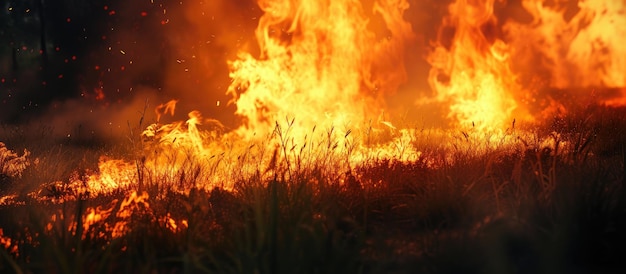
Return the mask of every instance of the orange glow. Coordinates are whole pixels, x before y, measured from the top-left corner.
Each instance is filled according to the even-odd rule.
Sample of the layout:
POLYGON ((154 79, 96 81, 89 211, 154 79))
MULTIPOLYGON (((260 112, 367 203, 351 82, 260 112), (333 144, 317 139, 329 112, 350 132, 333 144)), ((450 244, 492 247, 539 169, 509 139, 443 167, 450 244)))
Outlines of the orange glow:
POLYGON ((537 118, 550 117, 554 113, 566 113, 573 103, 583 105, 596 103, 612 106, 626 106, 624 87, 626 87, 626 50, 623 46, 626 42, 626 3, 622 1, 603 1, 593 0, 562 2, 553 2, 542 0, 524 0, 521 5, 532 17, 531 23, 508 22, 504 27, 511 45, 515 50, 513 56, 522 72, 525 80, 535 88, 533 101, 542 109, 541 114, 537 114, 537 118))
POLYGON ((115 238, 123 236, 129 229, 128 225, 133 214, 144 214, 150 208, 149 204, 147 200, 149 197, 146 191, 138 195, 136 191, 132 191, 121 203, 119 209, 116 214, 116 222, 112 230, 112 236, 115 238))
POLYGON ((626 52, 623 46, 626 41, 626 4, 622 1, 563 1, 523 0, 520 8, 531 17, 529 22, 507 18, 496 18, 494 10, 498 5, 507 5, 506 1, 498 4, 495 0, 472 1, 458 0, 450 5, 437 39, 428 58, 432 68, 428 79, 432 89, 436 92, 435 101, 448 106, 448 114, 453 126, 474 127, 481 129, 504 129, 514 120, 529 122, 540 122, 556 113, 566 113, 573 102, 580 104, 598 103, 616 106, 624 103, 623 88, 626 84, 626 52))
MULTIPOLYGON (((83 240, 89 236, 93 236, 101 238, 118 238, 124 236, 132 227, 133 218, 140 216, 146 217, 151 221, 157 221, 157 219, 152 217, 152 210, 148 201, 149 197, 145 191, 140 194, 135 191, 129 191, 120 204, 117 199, 112 201, 107 206, 87 207, 82 218, 83 240)), ((64 230, 73 234, 77 233, 77 222, 74 220, 75 216, 71 216, 70 220, 61 212, 51 215, 50 222, 46 224, 45 231, 48 233, 60 232, 60 230, 64 230)), ((158 221, 175 233, 187 228, 187 220, 175 220, 168 212, 166 215, 158 218, 158 221)), ((11 246, 11 239, 2 235, 2 231, 0 228, 0 244, 7 249, 11 246)), ((16 245, 12 249, 17 250, 16 245)))

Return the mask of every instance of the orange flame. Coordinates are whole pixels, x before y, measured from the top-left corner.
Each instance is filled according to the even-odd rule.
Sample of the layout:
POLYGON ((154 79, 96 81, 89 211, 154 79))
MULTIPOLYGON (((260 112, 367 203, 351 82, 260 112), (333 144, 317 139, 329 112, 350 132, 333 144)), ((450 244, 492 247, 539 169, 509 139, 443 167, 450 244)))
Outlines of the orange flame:
POLYGON ((390 33, 387 37, 377 37, 369 30, 364 8, 359 1, 351 0, 329 1, 312 1, 260 0, 259 5, 265 13, 260 19, 256 34, 261 53, 257 59, 249 53, 241 52, 238 60, 229 62, 233 81, 228 90, 233 97, 232 103, 237 107, 236 114, 246 118, 245 124, 236 131, 241 135, 249 138, 257 134, 262 137, 270 133, 275 122, 296 117, 297 129, 291 133, 297 138, 301 138, 315 126, 326 128, 337 126, 360 127, 369 118, 376 117, 385 105, 380 99, 383 94, 394 91, 406 79, 402 56, 405 43, 413 36, 410 24, 402 20, 402 14, 409 7, 405 0, 376 1, 372 9, 373 13, 381 15, 390 33))
POLYGON ((30 154, 29 150, 24 149, 24 152, 21 156, 6 147, 6 145, 2 142, 0 142, 0 175, 5 175, 11 177, 19 177, 23 174, 21 173, 31 164, 28 158, 30 154))
MULTIPOLYGON (((397 158, 402 161, 413 160, 423 155, 416 147, 415 131, 397 126, 386 120, 385 114, 390 112, 385 101, 387 96, 396 92, 407 79, 406 55, 414 49, 415 36, 412 24, 405 19, 411 6, 404 0, 358 1, 354 0, 320 1, 290 0, 259 0, 258 4, 264 13, 255 32, 259 53, 240 51, 238 57, 228 62, 232 81, 227 91, 243 124, 229 132, 219 121, 205 118, 197 111, 190 111, 188 121, 161 124, 162 115, 174 115, 177 100, 156 107, 156 123, 147 127, 141 137, 141 156, 133 162, 101 158, 99 173, 88 178, 92 193, 101 193, 142 183, 147 178, 177 184, 175 190, 186 191, 190 186, 211 188, 216 182, 227 189, 233 182, 224 182, 234 173, 252 174, 268 166, 282 165, 288 169, 305 161, 317 161, 317 157, 301 157, 304 152, 335 157, 342 153, 339 167, 348 169, 375 157, 397 158), (368 141, 372 132, 387 136, 375 142, 368 141)), ((573 2, 538 0, 522 0, 520 9, 529 14, 529 23, 498 16, 499 5, 509 5, 506 1, 484 0, 457 0, 449 5, 437 38, 426 58, 431 67, 426 79, 435 93, 434 98, 410 98, 419 103, 434 103, 445 108, 449 126, 461 130, 467 140, 467 133, 478 132, 485 143, 490 143, 491 138, 507 140, 504 129, 513 128, 516 121, 533 122, 568 108, 552 89, 572 97, 574 101, 617 105, 626 103, 626 53, 624 49, 626 28, 625 3, 616 1, 579 1, 572 10, 573 2)))
POLYGON ((15 256, 19 256, 19 250, 18 243, 11 238, 7 236, 5 236, 2 228, 0 228, 0 248, 4 248, 6 250, 11 254, 15 256))
POLYGON ((516 74, 511 70, 511 62, 509 46, 495 35, 497 20, 493 13, 494 0, 482 1, 459 0, 449 6, 449 16, 445 18, 440 37, 428 59, 432 66, 429 76, 429 82, 431 86, 437 93, 436 100, 449 103, 449 112, 448 117, 463 127, 476 126, 481 129, 501 129, 510 124, 514 111, 519 107, 513 94, 522 94, 522 88, 517 82, 516 74), (452 37, 445 37, 452 31, 452 37), (447 46, 447 40, 451 40, 447 46))
POLYGON ((519 55, 531 56, 536 53, 545 58, 540 65, 549 67, 549 85, 559 88, 578 87, 626 87, 626 49, 624 45, 626 34, 626 3, 622 1, 577 1, 577 7, 568 7, 571 3, 549 5, 546 0, 524 0, 522 5, 533 17, 531 24, 511 23, 506 27, 519 55), (567 8, 575 8, 579 10, 570 18, 564 14, 567 8))

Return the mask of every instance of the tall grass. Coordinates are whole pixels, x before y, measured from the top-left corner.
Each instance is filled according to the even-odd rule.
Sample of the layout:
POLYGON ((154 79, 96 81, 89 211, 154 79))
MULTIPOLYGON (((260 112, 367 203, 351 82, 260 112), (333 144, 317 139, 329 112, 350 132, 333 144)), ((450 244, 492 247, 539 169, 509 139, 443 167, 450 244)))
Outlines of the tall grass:
POLYGON ((57 146, 33 151, 31 157, 40 159, 38 164, 29 166, 21 177, 12 179, 12 186, 30 185, 13 203, 0 207, 0 221, 3 243, 0 264, 1 272, 109 273, 114 272, 232 273, 615 273, 626 268, 621 259, 626 253, 626 205, 625 170, 626 119, 620 111, 599 109, 592 112, 562 117, 551 123, 527 129, 510 129, 502 134, 487 134, 470 129, 458 132, 442 132, 428 129, 411 131, 410 135, 393 143, 396 157, 378 157, 378 141, 401 135, 393 130, 356 132, 314 128, 302 141, 290 136, 293 119, 277 123, 274 133, 262 141, 201 157, 191 151, 145 150, 151 144, 130 143, 131 148, 108 153, 127 156, 137 167, 136 185, 120 191, 97 196, 70 190, 48 193, 52 196, 74 195, 59 202, 26 196, 46 182, 65 181, 72 176, 80 182, 81 175, 76 168, 93 168, 94 156, 82 155, 72 148, 57 146), (176 168, 146 166, 145 153, 162 153, 176 168), (370 150, 361 163, 350 162, 358 144, 370 150), (93 221, 87 217, 96 210, 106 213, 101 220, 93 221))

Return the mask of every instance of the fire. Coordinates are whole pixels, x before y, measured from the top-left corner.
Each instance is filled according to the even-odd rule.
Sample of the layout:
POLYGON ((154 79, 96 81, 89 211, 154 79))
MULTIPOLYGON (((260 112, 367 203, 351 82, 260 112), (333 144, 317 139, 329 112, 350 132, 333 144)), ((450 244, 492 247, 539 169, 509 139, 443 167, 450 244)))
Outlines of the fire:
POLYGON ((513 120, 529 122, 540 122, 555 113, 566 112, 572 106, 569 100, 579 104, 597 103, 612 105, 623 105, 625 95, 623 89, 626 84, 626 53, 622 45, 626 42, 626 10, 624 1, 560 1, 528 0, 522 1, 521 10, 514 12, 528 14, 531 22, 496 17, 495 8, 508 2, 490 0, 480 1, 458 0, 451 4, 441 26, 438 39, 427 59, 432 66, 428 79, 432 88, 437 94, 435 100, 450 106, 448 116, 455 126, 489 129, 504 129, 513 120))
MULTIPOLYGON (((404 61, 408 52, 413 49, 416 35, 411 24, 405 19, 411 6, 404 0, 381 0, 366 2, 352 0, 330 1, 299 1, 261 0, 257 3, 263 12, 255 32, 259 53, 241 50, 236 59, 228 62, 232 81, 227 91, 243 124, 229 131, 217 120, 205 118, 200 111, 190 111, 188 120, 166 124, 161 122, 164 115, 173 115, 178 101, 174 100, 155 107, 156 122, 145 129, 141 135, 140 154, 134 162, 101 158, 98 173, 90 177, 89 184, 95 194, 156 180, 165 182, 179 191, 187 191, 193 187, 231 187, 233 175, 254 174, 266 166, 278 165, 286 169, 320 160, 320 154, 344 159, 333 164, 348 169, 376 157, 393 158, 402 161, 418 160, 423 155, 416 146, 416 130, 395 127, 384 115, 391 112, 385 101, 387 96, 396 92, 409 76, 404 61), (388 136, 379 140, 370 141, 375 134, 388 136)), ((476 1, 458 0, 450 4, 426 59, 431 66, 427 79, 435 94, 434 98, 416 98, 418 109, 423 102, 435 102, 446 107, 449 125, 462 131, 464 135, 482 136, 487 144, 516 141, 510 134, 516 122, 526 123, 539 122, 556 112, 567 112, 567 106, 546 91, 551 88, 578 91, 580 87, 623 88, 626 84, 623 37, 606 33, 606 28, 624 33, 624 4, 599 1, 580 1, 573 17, 566 19, 566 4, 550 4, 542 0, 524 0, 520 9, 531 15, 530 23, 496 16, 498 7, 508 3, 492 0, 476 1), (534 65, 541 73, 532 70, 534 65)), ((600 103, 618 104, 623 96, 608 95, 601 89, 600 103)))
MULTIPOLYGON (((156 220, 175 233, 186 227, 187 220, 175 220, 169 213, 157 219, 153 217, 152 211, 149 201, 149 195, 145 192, 130 191, 120 204, 117 199, 110 202, 107 206, 87 207, 82 217, 81 215, 82 240, 91 235, 96 237, 113 239, 122 237, 128 233, 132 226, 133 218, 140 216, 145 217, 152 221, 156 220)), ((65 216, 62 211, 51 216, 50 221, 46 226, 46 232, 50 233, 57 232, 64 230, 76 235, 78 223, 75 216, 65 216)), ((8 247, 11 243, 10 238, 3 238, 0 232, 0 237, 1 243, 8 247)))
POLYGON ((403 62, 403 52, 407 42, 413 36, 411 26, 401 18, 408 5, 405 1, 395 0, 376 1, 370 11, 366 10, 360 1, 351 0, 329 1, 303 1, 260 0, 259 5, 265 13, 260 19, 256 34, 261 54, 257 58, 247 52, 241 52, 238 59, 230 62, 232 83, 227 92, 233 96, 232 102, 237 106, 236 114, 245 118, 245 123, 236 131, 243 137, 266 136, 274 127, 274 122, 295 119, 297 128, 291 132, 296 139, 302 139, 315 126, 326 129, 334 126, 356 128, 364 125, 366 121, 378 116, 384 107, 383 95, 394 91, 406 78, 403 62), (389 33, 388 37, 377 37, 370 29, 367 11, 382 16, 389 33))
MULTIPOLYGON (((257 0, 263 14, 254 33, 258 48, 242 47, 236 56, 227 62, 231 82, 225 92, 239 124, 230 127, 198 110, 189 111, 186 121, 166 122, 176 113, 179 100, 172 100, 154 107, 155 119, 144 129, 142 119, 140 132, 131 132, 132 151, 122 159, 107 155, 99 158, 97 170, 76 171, 65 180, 53 179, 39 191, 26 194, 43 205, 50 203, 76 206, 76 212, 57 210, 44 221, 43 234, 64 233, 83 238, 121 239, 139 230, 137 224, 157 225, 168 233, 180 233, 187 238, 194 225, 193 219, 180 218, 179 204, 160 205, 176 195, 191 197, 195 191, 213 199, 211 190, 233 191, 244 182, 267 183, 280 177, 285 183, 307 172, 332 172, 332 183, 356 188, 366 198, 372 191, 363 187, 359 172, 376 163, 422 164, 425 169, 446 172, 446 168, 479 155, 487 155, 484 179, 490 176, 492 161, 498 160, 502 151, 520 154, 511 178, 529 161, 545 200, 555 191, 557 153, 571 152, 569 163, 593 154, 580 153, 594 137, 580 134, 577 143, 569 143, 570 136, 553 129, 540 133, 527 131, 515 123, 531 125, 570 111, 572 105, 593 105, 626 106, 626 1, 581 0, 577 1, 521 0, 520 12, 529 15, 528 22, 500 15, 506 0, 456 0, 448 5, 436 37, 431 39, 423 58, 429 66, 427 75, 415 74, 406 60, 409 54, 416 55, 419 34, 414 31, 416 23, 410 20, 411 8, 407 0, 257 0), (429 103, 444 110, 441 128, 420 129, 396 123, 389 98, 401 90, 409 90, 410 97, 402 107, 413 110, 411 115, 432 115, 421 108, 429 103), (413 77, 424 78, 432 92, 430 98, 410 84, 413 77), (103 205, 90 204, 114 195, 123 195, 103 205), (549 158, 553 166, 543 166, 549 158)), ((19 155, 0 142, 0 180, 20 178, 31 164, 29 150, 19 155)), ((25 250, 0 228, 0 246, 16 257, 25 250)), ((202 197, 204 210, 182 202, 190 217, 198 211, 216 215, 220 205, 202 197)), ((30 206, 17 194, 0 197, 0 206, 30 206)), ((94 89, 96 100, 108 100, 103 88, 94 89)), ((496 179, 491 178, 496 197, 507 181, 497 188, 496 179)), ((211 100, 221 110, 228 109, 221 100, 211 100)), ((37 234, 26 234, 35 247, 37 234)), ((411 124, 421 117, 405 117, 411 124)))
POLYGON ((125 198, 120 205, 119 209, 116 214, 116 222, 112 230, 112 235, 114 238, 122 236, 129 231, 128 225, 130 221, 134 214, 139 214, 146 215, 146 210, 150 210, 150 206, 147 200, 148 200, 149 196, 146 192, 139 194, 134 190, 130 195, 125 198))
POLYGON ((466 128, 476 126, 481 129, 503 129, 513 120, 514 111, 519 108, 514 94, 521 94, 523 89, 517 82, 517 77, 511 68, 510 48, 504 41, 497 37, 496 31, 497 19, 493 13, 494 0, 482 1, 471 1, 459 0, 449 6, 449 14, 445 19, 434 49, 428 58, 432 68, 428 77, 430 85, 437 93, 436 101, 449 103, 449 112, 448 117, 453 119, 458 125, 466 128), (447 37, 452 32, 452 37, 447 37))
POLYGON ((3 142, 0 142, 0 176, 17 177, 21 176, 23 171, 30 165, 29 157, 30 153, 28 150, 24 149, 24 152, 21 156, 16 153, 8 148, 3 142))
MULTIPOLYGON (((505 27, 518 52, 516 55, 528 57, 535 55, 541 57, 540 64, 548 69, 547 80, 550 86, 558 88, 583 87, 598 87, 617 88, 626 86, 626 50, 624 46, 626 31, 626 3, 622 1, 595 1, 591 0, 550 4, 544 0, 524 0, 522 5, 533 17, 531 24, 510 23, 505 27), (578 9, 575 14, 570 18, 564 13, 568 9, 578 9)), ((531 59, 534 63, 538 60, 531 59)))
MULTIPOLYGON (((224 133, 224 126, 217 120, 204 118, 198 110, 190 112, 188 121, 165 124, 160 123, 164 115, 173 115, 178 101, 174 100, 156 107, 156 123, 149 125, 141 135, 141 158, 134 163, 106 158, 101 159, 98 173, 90 178, 90 184, 98 194, 134 184, 142 185, 142 180, 177 181, 176 190, 187 191, 192 187, 211 187, 217 184, 229 189, 233 182, 224 182, 232 173, 251 174, 273 161, 270 153, 265 153, 266 147, 284 147, 281 156, 288 167, 301 163, 303 151, 330 155, 343 148, 346 153, 360 149, 360 143, 349 133, 356 129, 368 126, 366 121, 374 119, 384 125, 378 118, 386 105, 381 99, 386 94, 394 92, 406 78, 402 57, 407 45, 413 39, 412 26, 401 18, 408 5, 405 1, 392 0, 376 1, 367 9, 357 1, 345 0, 341 1, 260 1, 259 5, 265 13, 260 19, 256 34, 261 52, 256 58, 251 53, 241 52, 238 59, 230 62, 232 83, 228 90, 237 108, 236 113, 245 119, 244 125, 229 133, 224 133), (368 19, 367 13, 381 16, 385 26, 390 32, 382 38, 369 29, 374 27, 368 19), (251 145, 239 146, 246 139, 251 145), (300 154, 293 153, 296 147, 300 147, 300 154)), ((379 154, 392 149, 391 145, 382 145, 375 148, 379 154)), ((355 159, 346 159, 347 164, 355 159)))
POLYGON ((88 183, 89 191, 94 195, 111 193, 116 190, 123 189, 128 189, 136 185, 137 177, 137 167, 131 163, 120 159, 113 159, 103 156, 100 159, 98 164, 99 172, 89 176, 88 183))
MULTIPOLYGON (((526 79, 531 82, 540 82, 543 86, 556 89, 566 96, 570 95, 578 100, 616 106, 622 106, 626 104, 624 88, 626 84, 626 51, 623 46, 626 41, 626 4, 622 1, 581 1, 569 3, 550 3, 541 0, 523 1, 523 6, 532 16, 532 22, 525 24, 511 22, 504 27, 512 44, 516 48, 515 58, 521 60, 519 66, 532 72, 526 79), (573 15, 566 15, 567 10, 576 10, 573 15), (537 73, 533 67, 539 67, 539 73, 537 73)), ((560 98, 550 98, 548 109, 568 110, 567 101, 560 98)))
POLYGON ((19 248, 17 243, 9 237, 5 236, 2 228, 0 228, 0 248, 4 248, 6 250, 11 254, 15 256, 19 256, 19 248))
POLYGON ((84 217, 83 226, 84 231, 89 231, 89 228, 99 223, 104 221, 105 219, 109 217, 113 209, 113 207, 110 208, 105 210, 100 207, 102 206, 99 206, 95 208, 88 208, 86 212, 86 216, 84 217))
MULTIPOLYGON (((119 190, 144 189, 146 183, 155 182, 184 193, 192 188, 231 187, 236 177, 259 173, 269 165, 287 170, 323 159, 325 164, 330 156, 340 158, 332 165, 348 170, 375 157, 392 158, 401 161, 419 160, 424 155, 417 146, 417 130, 393 125, 387 115, 394 112, 387 106, 386 97, 397 92, 409 77, 425 77, 434 93, 433 97, 411 98, 411 108, 419 109, 422 103, 435 103, 445 107, 448 125, 466 135, 481 136, 486 144, 494 140, 508 140, 516 122, 525 123, 539 122, 557 112, 567 112, 568 106, 554 94, 553 88, 571 94, 574 101, 618 105, 626 101, 623 90, 626 85, 626 52, 623 46, 626 32, 626 7, 623 1, 584 1, 572 2, 537 0, 523 0, 518 12, 526 12, 530 19, 526 21, 500 16, 507 1, 484 0, 480 1, 457 0, 450 4, 425 59, 431 67, 428 75, 411 75, 405 63, 406 56, 416 48, 417 34, 410 20, 411 7, 406 0, 340 1, 259 0, 258 5, 263 12, 255 32, 259 52, 243 47, 234 60, 228 61, 231 83, 227 90, 241 123, 233 129, 225 127, 220 121, 204 117, 200 111, 190 111, 186 121, 164 123, 163 117, 174 114, 178 100, 173 100, 155 107, 156 119, 132 142, 137 152, 130 161, 101 156, 97 171, 71 180, 71 184, 94 196, 119 190)), ((0 162, 2 174, 17 177, 27 165, 28 150, 20 157, 0 143, 0 162)))

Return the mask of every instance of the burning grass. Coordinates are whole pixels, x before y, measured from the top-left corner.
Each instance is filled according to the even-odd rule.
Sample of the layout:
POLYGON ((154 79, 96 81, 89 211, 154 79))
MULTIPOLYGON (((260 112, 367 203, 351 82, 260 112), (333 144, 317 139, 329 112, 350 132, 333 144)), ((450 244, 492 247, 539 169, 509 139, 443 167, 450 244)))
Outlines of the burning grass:
POLYGON ((583 113, 556 118, 550 124, 524 129, 511 128, 500 134, 477 131, 443 132, 436 130, 413 130, 407 135, 394 130, 338 133, 332 128, 298 141, 288 136, 293 121, 276 125, 275 131, 260 143, 224 146, 230 149, 207 155, 173 146, 154 146, 159 140, 134 136, 128 149, 92 148, 82 154, 69 142, 18 155, 7 147, 20 139, 7 139, 0 166, 9 167, 19 163, 21 174, 13 168, 3 168, 0 244, 2 272, 114 272, 119 271, 245 273, 415 273, 500 273, 609 272, 622 270, 626 243, 626 189, 624 185, 624 152, 626 121, 623 110, 596 108, 583 113), (95 151, 121 156, 125 160, 102 161, 95 167, 95 151), (125 174, 113 173, 102 163, 112 163, 125 174), (366 150, 349 149, 358 142, 366 150), (387 138, 387 150, 379 149, 387 138), (380 151, 392 151, 383 156, 380 151))

